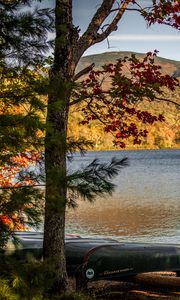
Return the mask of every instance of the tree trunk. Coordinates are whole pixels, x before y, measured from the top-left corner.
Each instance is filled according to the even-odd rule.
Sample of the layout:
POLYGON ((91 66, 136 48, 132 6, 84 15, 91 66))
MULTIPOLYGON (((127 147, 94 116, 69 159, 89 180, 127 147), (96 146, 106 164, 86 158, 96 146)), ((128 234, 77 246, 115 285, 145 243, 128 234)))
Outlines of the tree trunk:
POLYGON ((67 289, 67 281, 65 257, 64 246, 65 215, 66 197, 66 145, 65 141, 67 122, 67 113, 65 109, 56 113, 51 110, 52 103, 57 104, 57 102, 53 102, 53 97, 49 96, 47 124, 47 130, 45 148, 46 188, 45 220, 44 233, 44 255, 45 261, 50 268, 48 271, 47 285, 53 293, 63 291, 67 289), (50 279, 53 282, 49 282, 49 277, 50 279))
POLYGON ((125 10, 130 0, 126 0, 117 14, 103 34, 99 34, 99 30, 104 21, 109 14, 115 0, 104 0, 92 19, 85 33, 79 39, 79 33, 78 28, 75 28, 72 23, 72 0, 56 0, 55 15, 55 24, 56 32, 54 58, 54 62, 49 76, 50 80, 46 126, 45 149, 46 194, 45 209, 44 244, 44 259, 49 269, 47 271, 47 280, 46 284, 50 294, 57 294, 68 289, 67 281, 64 240, 65 218, 66 198, 67 194, 66 173, 67 129, 69 102, 73 85, 73 79, 76 66, 80 58, 86 49, 92 45, 105 39, 112 31, 116 30, 117 24, 125 10))
POLYGON ((67 148, 66 143, 67 132, 68 112, 69 101, 72 88, 72 79, 75 68, 72 56, 73 46, 74 30, 72 24, 72 0, 57 0, 55 12, 56 16, 56 36, 55 45, 54 62, 49 76, 50 80, 48 103, 46 136, 45 141, 45 160, 46 182, 45 214, 44 237, 44 259, 45 263, 48 267, 45 287, 49 294, 57 294, 67 290, 68 286, 67 280, 65 254, 64 240, 65 222, 65 214, 67 190, 66 183, 66 152, 67 148))

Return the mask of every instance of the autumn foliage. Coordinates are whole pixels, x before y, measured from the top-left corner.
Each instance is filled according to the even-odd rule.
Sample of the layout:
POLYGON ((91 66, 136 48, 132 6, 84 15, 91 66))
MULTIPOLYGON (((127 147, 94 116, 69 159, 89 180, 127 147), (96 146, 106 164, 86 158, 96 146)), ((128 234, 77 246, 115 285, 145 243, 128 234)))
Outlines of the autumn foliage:
POLYGON ((43 195, 41 191, 36 189, 33 191, 34 186, 37 186, 38 182, 36 174, 32 170, 39 166, 42 162, 43 136, 44 124, 42 119, 45 106, 44 101, 39 98, 41 86, 45 84, 45 75, 40 67, 33 71, 29 68, 11 68, 4 70, 1 75, 0 92, 0 147, 1 152, 0 157, 0 242, 2 246, 8 238, 16 230, 25 230, 27 226, 40 223, 40 216, 42 213, 42 201, 43 195))
POLYGON ((87 124, 94 120, 100 121, 103 125, 105 132, 111 132, 114 137, 114 143, 122 148, 126 147, 126 140, 131 139, 134 144, 141 144, 142 140, 148 135, 148 129, 142 129, 142 124, 151 125, 156 122, 162 122, 166 119, 162 114, 154 115, 147 111, 138 108, 138 104, 145 99, 152 103, 155 101, 163 101, 164 90, 165 88, 173 92, 179 84, 177 80, 171 76, 162 74, 161 67, 155 63, 155 58, 157 54, 157 50, 153 52, 148 52, 142 60, 133 55, 129 58, 119 59, 116 64, 109 64, 102 67, 102 70, 92 70, 86 79, 82 83, 83 88, 80 91, 81 98, 84 97, 84 102, 82 105, 82 109, 84 116, 84 120, 81 121, 81 124, 87 124), (103 83, 109 79, 109 89, 105 89, 103 83))
MULTIPOLYGON (((39 166, 45 157, 41 154, 44 150, 45 114, 45 103, 40 96, 47 96, 48 90, 48 77, 47 72, 41 65, 43 58, 42 52, 48 49, 49 45, 46 39, 47 32, 52 31, 54 21, 50 9, 44 10, 38 14, 36 10, 33 15, 28 14, 24 16, 17 13, 22 4, 29 4, 29 1, 18 1, 12 5, 11 1, 1 1, 2 31, 3 35, 0 59, 1 82, 0 87, 0 151, 0 234, 5 233, 5 238, 15 230, 24 229, 25 224, 38 220, 39 207, 35 200, 43 197, 39 189, 33 189, 39 181, 33 172, 28 172, 28 168, 39 166), (12 61, 21 63, 18 67, 13 65, 12 61), (42 16, 41 22, 38 20, 42 16)), ((147 53, 142 60, 133 55, 129 58, 119 59, 116 64, 110 64, 103 66, 101 70, 91 70, 87 78, 78 84, 78 89, 72 92, 72 97, 70 104, 77 103, 85 116, 80 124, 88 124, 96 120, 103 124, 104 131, 112 133, 115 144, 122 148, 126 147, 126 142, 129 138, 135 145, 139 145, 148 133, 148 127, 156 122, 163 122, 165 117, 160 114, 153 114, 146 110, 139 109, 138 104, 145 99, 152 103, 157 100, 163 102, 164 88, 173 92, 178 85, 177 80, 168 75, 162 74, 160 66, 155 64, 156 51, 147 53), (109 89, 104 87, 105 80, 109 80, 109 89)), ((140 6, 138 1, 121 0, 120 4, 129 3, 128 9, 139 11, 149 26, 156 23, 169 25, 180 30, 180 1, 154 0, 150 1, 150 7, 140 6)), ((63 28, 63 26, 59 26, 59 30, 63 28)), ((119 5, 117 10, 122 9, 119 5)), ((93 31, 88 33, 93 35, 93 31)), ((99 42, 94 39, 94 43, 99 42)))
MULTIPOLYGON (((23 181, 18 181, 17 177, 20 172, 23 168, 27 168, 32 159, 32 163, 34 159, 31 154, 25 155, 21 153, 21 154, 16 155, 11 157, 10 160, 9 164, 6 164, 0 167, 0 185, 1 189, 6 189, 17 188, 26 185, 33 184, 33 181, 29 178, 25 177, 23 181)), ((9 211, 8 216, 6 215, 0 214, 0 225, 6 228, 6 230, 20 230, 25 229, 24 223, 14 211, 9 211)), ((22 213, 24 209, 22 205, 21 212, 22 213)))
POLYGON ((156 1, 151 1, 153 2, 153 6, 151 8, 147 8, 146 13, 144 10, 143 13, 142 13, 145 19, 148 23, 150 25, 156 23, 169 25, 177 29, 180 29, 180 4, 179 0, 173 0, 169 1, 165 0, 159 0, 161 1, 154 0, 156 1))
MULTIPOLYGON (((132 10, 134 9, 140 13, 144 18, 148 25, 150 26, 155 23, 168 25, 175 28, 179 30, 180 28, 180 4, 179 0, 155 0, 149 1, 149 5, 145 5, 148 3, 144 1, 139 1, 131 0, 129 4, 132 10)), ((125 3, 125 0, 121 0, 121 4, 125 3)))

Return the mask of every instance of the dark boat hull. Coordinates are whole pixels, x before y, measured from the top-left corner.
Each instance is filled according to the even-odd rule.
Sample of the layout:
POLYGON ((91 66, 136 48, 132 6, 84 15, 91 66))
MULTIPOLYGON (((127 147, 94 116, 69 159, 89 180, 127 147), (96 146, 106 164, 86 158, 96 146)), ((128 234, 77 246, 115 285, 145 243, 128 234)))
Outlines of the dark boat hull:
MULTIPOLYGON (((121 243, 114 240, 93 238, 83 238, 76 236, 66 236, 66 253, 67 269, 69 276, 74 276, 81 279, 83 281, 106 280, 119 280, 125 277, 147 272, 170 271, 180 272, 180 245, 149 244, 137 243, 121 243)), ((19 240, 19 244, 18 249, 13 249, 9 246, 4 253, 15 256, 19 260, 24 261, 29 253, 33 254, 38 259, 42 258, 42 245, 43 237, 42 233, 31 233, 26 232, 22 233, 17 233, 19 240)))

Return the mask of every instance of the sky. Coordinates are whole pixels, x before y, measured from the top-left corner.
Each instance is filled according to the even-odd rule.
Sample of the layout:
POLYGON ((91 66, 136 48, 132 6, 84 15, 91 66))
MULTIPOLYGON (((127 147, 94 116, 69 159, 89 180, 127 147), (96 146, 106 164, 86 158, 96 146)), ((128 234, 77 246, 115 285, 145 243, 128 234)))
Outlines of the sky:
MULTIPOLYGON (((118 30, 111 34, 108 39, 89 48, 83 55, 88 55, 112 51, 132 51, 141 53, 145 53, 149 51, 157 50, 159 51, 158 56, 166 58, 180 61, 180 33, 178 30, 166 25, 154 25, 148 28, 143 18, 137 12, 127 11, 123 16, 119 23, 118 30)), ((92 17, 94 13, 102 2, 102 0, 73 0, 73 22, 75 26, 79 26, 81 29, 81 34, 87 28, 88 24, 92 17)), ((140 0, 136 2, 143 3, 145 6, 153 2, 150 0, 140 0)), ((44 4, 52 6, 54 5, 54 0, 44 0, 44 4)))

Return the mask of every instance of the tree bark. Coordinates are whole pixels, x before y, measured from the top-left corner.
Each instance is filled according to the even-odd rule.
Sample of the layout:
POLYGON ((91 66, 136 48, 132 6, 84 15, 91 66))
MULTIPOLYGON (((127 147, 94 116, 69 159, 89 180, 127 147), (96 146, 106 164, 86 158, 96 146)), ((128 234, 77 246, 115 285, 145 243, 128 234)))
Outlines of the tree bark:
POLYGON ((56 32, 54 64, 53 65, 49 75, 50 81, 49 88, 46 135, 45 142, 45 161, 46 183, 45 219, 44 232, 44 259, 45 263, 48 267, 47 274, 48 272, 47 281, 45 284, 48 288, 50 294, 57 294, 68 289, 68 285, 67 280, 65 254, 64 240, 65 222, 66 192, 67 194, 66 181, 66 141, 67 133, 68 111, 69 102, 72 86, 71 82, 75 68, 72 56, 72 41, 74 37, 74 31, 72 23, 72 0, 57 0, 55 12, 56 16, 56 32))
MULTIPOLYGON (((68 119, 69 103, 73 84, 75 69, 79 60, 86 49, 90 46, 100 41, 100 37, 98 31, 103 21, 109 14, 115 0, 104 0, 101 6, 93 18, 86 32, 79 39, 79 33, 77 28, 72 25, 72 0, 56 0, 55 15, 55 24, 56 32, 54 58, 54 62, 49 74, 49 87, 48 104, 46 126, 45 149, 46 194, 45 197, 45 211, 44 234, 44 262, 48 269, 46 269, 47 277, 45 284, 46 292, 50 294, 59 294, 68 289, 68 285, 66 269, 64 236, 65 230, 65 214, 67 191, 66 174, 67 129, 68 119)), ((116 25, 122 14, 118 14, 116 19, 112 21, 112 25, 109 29, 108 34, 116 29, 116 25)), ((131 0, 125 0, 126 4, 131 0)), ((103 39, 107 37, 103 35, 103 39)))

